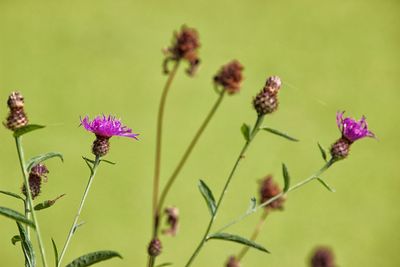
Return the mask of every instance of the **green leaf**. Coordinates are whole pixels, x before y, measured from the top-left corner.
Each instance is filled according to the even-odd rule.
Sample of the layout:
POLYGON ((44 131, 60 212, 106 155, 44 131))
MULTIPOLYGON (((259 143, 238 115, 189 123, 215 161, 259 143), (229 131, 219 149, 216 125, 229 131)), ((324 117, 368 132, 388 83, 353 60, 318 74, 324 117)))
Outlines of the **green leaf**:
POLYGON ((322 157, 325 161, 327 161, 327 157, 326 150, 319 144, 321 143, 317 143, 318 145, 318 147, 321 153, 322 157))
POLYGON ((117 163, 107 160, 101 159, 100 162, 104 162, 112 165, 115 165, 117 163))
POLYGON ((57 247, 55 242, 53 238, 50 240, 52 240, 53 250, 54 250, 55 262, 55 266, 58 266, 59 264, 59 256, 57 247))
POLYGON ((64 161, 63 156, 61 153, 55 152, 51 152, 36 156, 28 160, 27 164, 27 172, 31 172, 29 171, 36 165, 42 162, 52 158, 57 157, 63 162, 64 161))
POLYGON ((24 198, 23 198, 19 195, 15 193, 4 191, 0 190, 0 193, 3 194, 19 199, 23 201, 25 201, 24 198))
POLYGON ((317 180, 328 190, 333 193, 337 192, 336 191, 335 189, 329 186, 329 184, 328 184, 322 179, 318 177, 317 176, 317 180))
POLYGON ((244 123, 241 127, 241 131, 246 141, 249 141, 250 140, 251 132, 250 126, 248 124, 244 123))
POLYGON ((102 261, 110 259, 114 257, 118 257, 122 259, 122 257, 119 253, 112 251, 96 251, 98 252, 93 252, 82 256, 76 259, 67 265, 66 267, 84 267, 89 266, 102 261))
POLYGON ((36 205, 35 204, 34 210, 39 210, 46 209, 54 205, 58 199, 59 199, 66 195, 64 194, 61 195, 56 198, 52 200, 47 200, 43 202, 36 205))
POLYGON ((211 190, 209 188, 205 183, 204 181, 200 180, 199 181, 198 186, 201 193, 205 200, 210 212, 212 216, 215 214, 216 206, 215 200, 211 190))
POLYGON ((270 253, 267 249, 260 245, 256 243, 255 242, 239 236, 230 234, 228 233, 217 233, 208 237, 207 240, 212 239, 216 239, 234 242, 242 244, 259 250, 268 253, 270 253))
POLYGON ((18 222, 17 221, 17 225, 20 233, 21 241, 21 246, 24 253, 26 264, 26 266, 33 267, 37 266, 36 265, 36 262, 34 250, 31 243, 23 226, 18 222))
POLYGON ((82 156, 82 157, 85 161, 85 162, 89 168, 92 176, 93 174, 93 169, 94 161, 82 156))
POLYGON ((21 237, 18 235, 16 235, 12 237, 11 241, 14 246, 16 243, 21 241, 21 237))
POLYGON ((300 141, 296 138, 292 137, 285 133, 268 127, 264 127, 261 129, 267 131, 271 133, 287 139, 291 141, 298 142, 296 141, 300 141))
POLYGON ((164 263, 154 266, 157 267, 161 267, 170 266, 174 264, 170 262, 169 262, 165 263, 164 263))
POLYGON ((284 181, 284 184, 283 193, 285 193, 289 190, 290 186, 290 176, 286 165, 283 162, 282 167, 282 169, 284 181))
POLYGON ((25 126, 24 126, 15 130, 13 135, 15 136, 13 137, 19 137, 27 133, 40 129, 44 128, 46 126, 34 124, 30 124, 25 126))
POLYGON ((31 226, 31 227, 35 228, 34 222, 28 219, 22 214, 14 210, 4 207, 0 207, 0 214, 7 217, 12 219, 18 222, 21 222, 31 226))

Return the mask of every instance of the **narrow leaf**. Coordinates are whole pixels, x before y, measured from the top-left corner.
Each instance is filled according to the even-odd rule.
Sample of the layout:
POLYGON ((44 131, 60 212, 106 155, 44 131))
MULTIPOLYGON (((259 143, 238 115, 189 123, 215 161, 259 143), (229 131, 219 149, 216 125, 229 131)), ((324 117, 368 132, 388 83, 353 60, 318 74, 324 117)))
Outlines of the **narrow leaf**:
POLYGON ((52 240, 53 250, 54 250, 55 262, 55 266, 58 266, 59 264, 59 256, 57 247, 55 242, 53 238, 50 240, 52 240))
POLYGON ((255 197, 252 197, 250 201, 250 203, 247 213, 250 213, 254 211, 257 205, 257 201, 255 197))
POLYGON ((21 241, 21 246, 24 253, 25 258, 26 262, 26 266, 33 267, 37 266, 36 265, 36 262, 34 250, 30 241, 28 237, 24 227, 18 222, 17 221, 17 225, 20 233, 21 241))
POLYGON ((283 162, 282 167, 282 169, 284 181, 284 184, 283 193, 285 193, 289 190, 290 186, 290 176, 287 168, 285 164, 283 162))
POLYGON ((64 194, 61 195, 56 198, 52 200, 47 200, 43 202, 36 205, 35 205, 34 209, 37 210, 47 209, 48 208, 54 205, 56 202, 58 200, 64 196, 66 195, 64 194))
POLYGON ((81 157, 85 160, 85 162, 89 168, 91 173, 92 175, 93 173, 93 167, 94 161, 89 159, 85 157, 81 157))
POLYGON ((21 241, 21 237, 18 235, 16 235, 12 237, 11 241, 14 246, 16 243, 21 241))
POLYGON ((326 162, 327 160, 327 155, 325 149, 319 144, 321 143, 317 143, 318 145, 318 147, 321 153, 322 157, 326 162))
POLYGON ((241 127, 241 131, 246 141, 249 141, 251 133, 250 126, 248 124, 244 123, 241 127))
POLYGON ((98 252, 93 252, 82 256, 76 259, 67 265, 66 267, 84 267, 92 265, 96 263, 110 259, 114 257, 118 257, 122 259, 122 257, 119 253, 112 251, 96 251, 98 252))
POLYGON ((164 263, 154 266, 157 267, 161 267, 170 266, 174 264, 170 262, 169 262, 165 263, 164 263))
POLYGON ((270 253, 267 249, 260 245, 256 243, 255 242, 239 236, 230 234, 228 233, 217 233, 208 237, 207 240, 212 239, 216 239, 234 242, 242 244, 259 250, 268 253, 270 253))
POLYGON ((99 161, 104 162, 109 164, 114 165, 117 163, 111 161, 102 159, 102 160, 99 161))
POLYGON ((266 127, 263 127, 262 129, 276 135, 280 136, 289 140, 292 141, 296 142, 299 141, 297 138, 292 137, 285 133, 277 130, 275 129, 270 128, 266 127))
POLYGON ((63 162, 63 156, 61 153, 55 152, 51 152, 47 153, 40 155, 34 157, 27 161, 27 172, 31 172, 29 171, 36 165, 42 162, 52 158, 57 157, 63 162))
POLYGON ((4 191, 0 190, 0 193, 3 194, 19 199, 23 201, 25 201, 21 196, 15 193, 11 192, 4 191))
POLYGON ((199 181, 198 186, 201 193, 205 200, 211 214, 213 216, 215 212, 216 208, 215 200, 211 190, 209 188, 205 183, 204 181, 200 180, 199 181))
POLYGON ((44 128, 46 126, 34 124, 30 124, 25 126, 24 126, 14 131, 14 137, 19 137, 27 133, 40 129, 44 128))
POLYGON ((329 186, 329 184, 328 184, 322 179, 318 177, 317 179, 325 188, 331 192, 335 193, 336 191, 335 189, 329 186))
POLYGON ((14 210, 4 207, 0 207, 0 214, 7 217, 12 219, 18 222, 21 222, 26 224, 29 225, 34 228, 34 222, 28 219, 22 214, 14 210))

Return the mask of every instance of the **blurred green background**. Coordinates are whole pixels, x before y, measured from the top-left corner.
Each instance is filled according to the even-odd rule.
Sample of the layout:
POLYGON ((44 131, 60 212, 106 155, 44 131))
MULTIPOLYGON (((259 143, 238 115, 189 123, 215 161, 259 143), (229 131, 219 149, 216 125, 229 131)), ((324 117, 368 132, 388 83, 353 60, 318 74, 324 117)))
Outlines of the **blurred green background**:
MULTIPOLYGON (((174 266, 183 266, 202 235, 208 218, 208 211, 197 189, 197 179, 204 178, 217 195, 244 141, 239 130, 243 122, 253 123, 255 116, 250 100, 262 87, 267 76, 274 74, 281 76, 285 85, 280 92, 280 111, 265 120, 265 124, 288 132, 302 140, 298 144, 261 132, 238 170, 216 223, 216 229, 246 210, 250 197, 256 195, 257 180, 270 173, 281 183, 281 161, 288 165, 294 182, 301 180, 321 166, 322 162, 316 143, 320 142, 327 147, 340 136, 334 119, 336 110, 346 110, 348 115, 358 118, 364 113, 379 140, 363 140, 354 144, 350 158, 340 163, 323 175, 338 192, 331 194, 315 182, 289 195, 284 212, 276 212, 270 216, 258 241, 273 252, 269 255, 251 250, 242 265, 280 267, 307 266, 310 251, 317 245, 329 245, 335 250, 338 266, 400 266, 399 201, 399 128, 398 105, 400 98, 399 84, 400 4, 399 0, 277 1, 107 1, 103 0, 37 1, 0 0, 0 97, 2 118, 7 116, 6 100, 11 91, 20 90, 26 98, 26 108, 31 122, 49 125, 46 129, 31 134, 24 139, 27 157, 50 151, 61 151, 65 157, 63 165, 57 160, 48 161, 50 176, 39 200, 51 199, 64 192, 67 196, 50 209, 40 212, 39 217, 47 246, 48 260, 52 262, 51 236, 62 247, 88 178, 88 170, 80 156, 91 156, 90 149, 94 136, 79 128, 79 116, 113 113, 140 134, 140 142, 113 137, 111 151, 107 158, 118 163, 114 166, 105 164, 101 166, 81 218, 86 223, 74 236, 64 264, 87 252, 103 249, 118 250, 124 257, 123 261, 116 259, 103 263, 98 266, 145 266, 145 252, 150 234, 151 191, 154 159, 156 115, 161 89, 166 79, 161 73, 162 49, 170 44, 172 33, 185 23, 199 30, 202 46, 200 52, 202 63, 197 76, 189 79, 180 68, 167 103, 162 175, 165 181, 200 123, 216 98, 212 85, 212 77, 221 65, 232 59, 239 59, 245 67, 243 88, 239 95, 227 97, 179 178, 179 182, 167 202, 180 207, 182 227, 177 238, 163 237, 164 251, 158 262, 175 262, 174 266)), ((1 146, 0 189, 18 192, 22 182, 14 143, 10 132, 3 128, 0 132, 1 146)), ((16 232, 15 223, 2 217, 0 221, 0 266, 23 266, 23 258, 20 248, 11 244, 10 239, 16 232)), ((214 241, 205 247, 194 266, 222 266, 227 257, 240 249, 239 245, 214 241)), ((258 213, 229 230, 234 233, 249 235, 258 219, 258 213)), ((0 205, 22 210, 18 202, 0 195, 0 205)))

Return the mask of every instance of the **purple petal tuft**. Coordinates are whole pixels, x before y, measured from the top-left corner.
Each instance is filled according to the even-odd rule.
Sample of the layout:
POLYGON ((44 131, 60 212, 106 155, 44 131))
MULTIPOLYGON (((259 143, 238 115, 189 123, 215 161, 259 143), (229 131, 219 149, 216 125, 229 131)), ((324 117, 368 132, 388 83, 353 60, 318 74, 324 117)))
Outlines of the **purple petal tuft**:
POLYGON ((353 142, 359 139, 366 137, 375 137, 375 136, 372 132, 368 130, 368 127, 366 119, 364 116, 358 121, 357 121, 352 118, 348 117, 344 119, 343 120, 343 116, 344 112, 337 112, 336 119, 338 127, 344 137, 348 139, 349 141, 353 142))
POLYGON ((110 115, 108 117, 104 116, 96 116, 91 122, 88 116, 85 116, 84 119, 81 119, 81 124, 86 130, 91 132, 99 136, 106 137, 111 138, 109 137, 116 136, 128 137, 132 138, 137 139, 138 134, 132 133, 131 129, 123 125, 120 120, 110 115))

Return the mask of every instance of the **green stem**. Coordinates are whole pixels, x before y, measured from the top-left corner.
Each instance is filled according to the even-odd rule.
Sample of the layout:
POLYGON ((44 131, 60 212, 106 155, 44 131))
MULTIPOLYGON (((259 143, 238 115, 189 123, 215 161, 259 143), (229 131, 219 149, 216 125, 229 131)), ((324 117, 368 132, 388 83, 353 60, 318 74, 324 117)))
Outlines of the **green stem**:
POLYGON ((75 214, 75 218, 71 227, 65 243, 61 253, 59 259, 57 267, 61 266, 61 263, 70 242, 76 230, 78 223, 79 218, 84 205, 89 192, 91 186, 97 171, 97 169, 100 163, 101 159, 99 156, 96 156, 90 176, 86 187, 82 198, 76 215, 75 214))
POLYGON ((222 101, 225 94, 225 90, 222 90, 220 93, 218 98, 214 104, 192 140, 186 150, 175 169, 170 177, 167 182, 161 194, 160 199, 157 206, 157 211, 156 215, 157 217, 155 221, 156 222, 154 236, 155 238, 158 234, 159 222, 160 214, 166 198, 172 186, 179 174, 192 152, 200 137, 206 128, 218 109, 222 101))
MULTIPOLYGON (((261 231, 267 217, 268 213, 266 210, 264 210, 258 223, 250 239, 251 241, 255 241, 261 231)), ((250 247, 248 246, 244 246, 236 258, 236 259, 239 263, 247 253, 250 247)))
POLYGON ((203 247, 207 239, 216 217, 222 202, 232 179, 240 162, 244 157, 244 155, 252 141, 253 141, 259 130, 265 116, 259 116, 252 130, 249 138, 246 142, 240 153, 228 177, 217 203, 214 214, 212 216, 204 234, 199 244, 194 252, 185 266, 187 267, 191 265, 203 247))
POLYGON ((330 167, 335 163, 335 159, 332 159, 326 163, 322 168, 315 173, 310 176, 302 181, 291 187, 290 187, 286 193, 282 192, 279 194, 271 198, 265 202, 261 204, 254 209, 242 215, 236 219, 227 224, 217 231, 218 234, 231 226, 232 226, 238 223, 252 214, 256 212, 266 206, 270 204, 274 201, 283 196, 303 186, 316 179, 330 167))
POLYGON ((39 247, 41 255, 42 262, 44 267, 47 267, 46 255, 44 245, 42 238, 39 224, 36 215, 33 204, 32 196, 29 183, 29 180, 24 157, 24 153, 21 141, 21 137, 15 137, 16 145, 17 148, 20 165, 23 175, 25 188, 26 188, 27 195, 28 207, 35 225, 36 232, 36 236, 39 244, 39 247))
MULTIPOLYGON (((29 220, 31 216, 30 217, 29 208, 28 201, 28 197, 26 197, 24 201, 25 217, 29 220)), ((30 227, 28 226, 26 226, 26 230, 28 239, 30 240, 30 227)))

